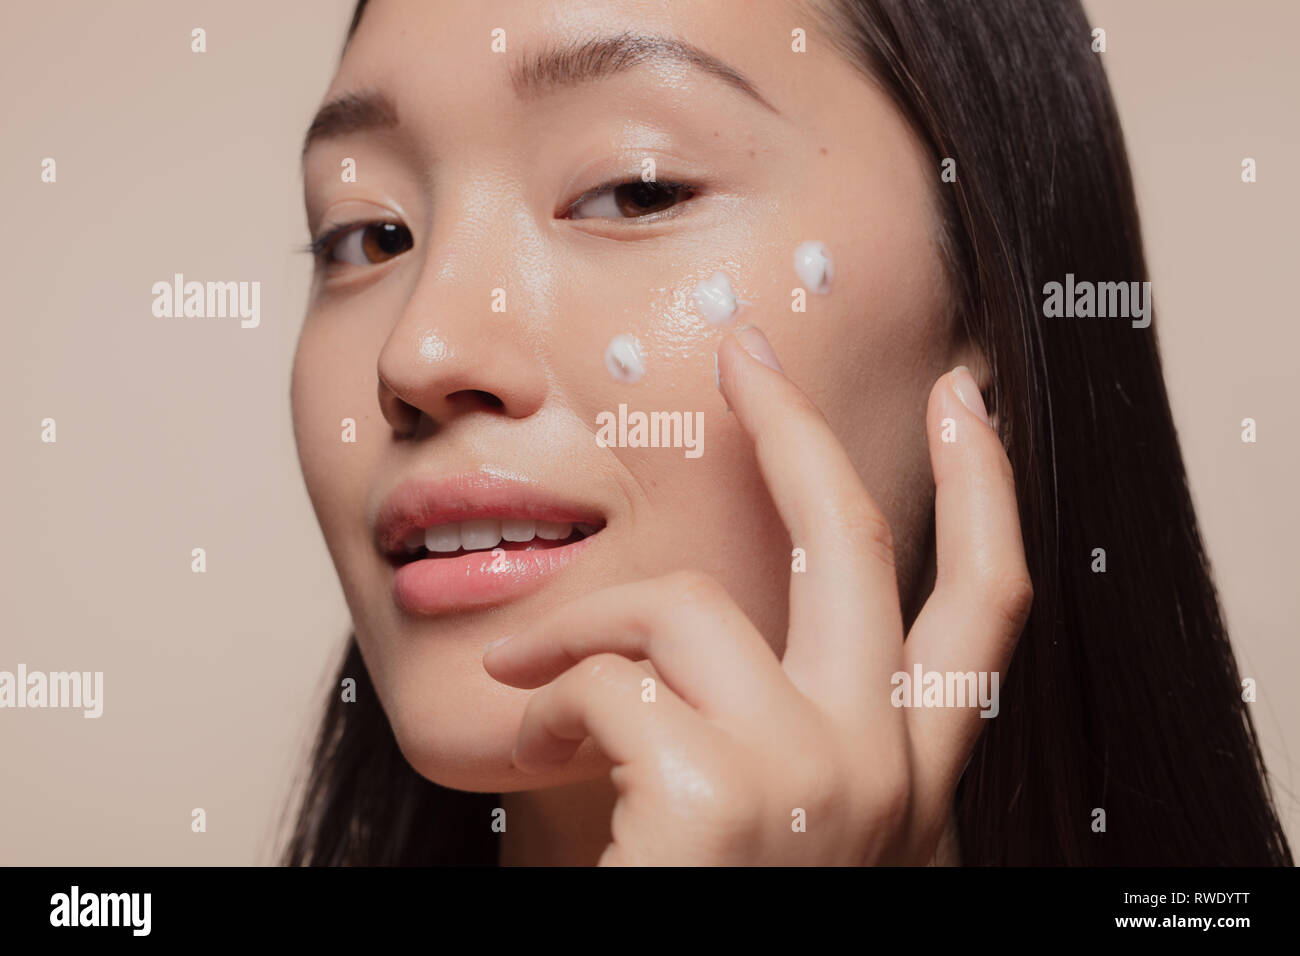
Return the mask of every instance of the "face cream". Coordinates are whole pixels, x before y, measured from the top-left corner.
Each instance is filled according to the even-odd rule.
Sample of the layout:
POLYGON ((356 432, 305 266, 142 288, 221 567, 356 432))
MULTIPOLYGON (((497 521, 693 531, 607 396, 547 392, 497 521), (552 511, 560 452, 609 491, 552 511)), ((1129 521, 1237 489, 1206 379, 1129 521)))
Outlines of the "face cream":
POLYGON ((636 339, 630 335, 624 334, 612 338, 605 352, 605 364, 611 376, 617 381, 631 383, 638 381, 644 374, 644 361, 640 346, 636 339))
POLYGON ((814 293, 828 294, 833 273, 832 261, 824 243, 817 241, 806 241, 797 247, 794 254, 794 268, 804 286, 814 293))
POLYGON ((737 308, 737 300, 727 276, 719 271, 697 285, 692 294, 696 307, 708 322, 717 325, 723 325, 730 321, 737 308))

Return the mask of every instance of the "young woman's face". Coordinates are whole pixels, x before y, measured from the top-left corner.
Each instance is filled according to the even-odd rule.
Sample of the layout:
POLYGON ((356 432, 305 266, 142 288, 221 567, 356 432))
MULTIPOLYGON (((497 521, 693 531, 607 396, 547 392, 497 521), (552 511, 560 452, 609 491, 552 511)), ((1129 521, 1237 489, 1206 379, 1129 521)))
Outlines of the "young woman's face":
POLYGON ((714 347, 728 328, 751 323, 765 332, 786 372, 825 413, 893 527, 904 607, 925 582, 933 493, 924 428, 926 397, 937 376, 970 357, 951 322, 937 244, 939 172, 886 97, 831 48, 810 7, 780 0, 699 2, 588 0, 452 3, 372 0, 325 98, 379 94, 392 105, 382 124, 352 122, 374 112, 355 105, 313 141, 305 157, 306 203, 312 237, 353 222, 322 257, 294 364, 292 399, 296 438, 308 489, 342 583, 366 664, 405 757, 428 779, 461 789, 497 792, 594 778, 609 767, 589 746, 553 777, 525 776, 510 766, 514 735, 530 692, 496 683, 480 665, 484 647, 579 593, 689 568, 716 577, 779 653, 784 645, 792 548, 756 467, 752 448, 715 387, 714 347), (597 441, 623 405, 631 413, 675 412, 703 428, 675 447, 629 447, 597 441), (829 292, 817 293, 795 271, 795 249, 807 240, 823 242, 833 264, 829 292), (716 325, 694 291, 721 271, 739 303, 733 317, 716 325), (435 545, 477 548, 408 562, 385 552, 432 521, 435 545), (635 379, 605 354, 622 335, 638 342, 642 375, 635 379), (583 540, 533 537, 538 520, 600 528, 583 540), (533 538, 492 547, 493 521, 505 520, 506 536, 533 538), (803 287, 807 311, 792 309, 803 287))

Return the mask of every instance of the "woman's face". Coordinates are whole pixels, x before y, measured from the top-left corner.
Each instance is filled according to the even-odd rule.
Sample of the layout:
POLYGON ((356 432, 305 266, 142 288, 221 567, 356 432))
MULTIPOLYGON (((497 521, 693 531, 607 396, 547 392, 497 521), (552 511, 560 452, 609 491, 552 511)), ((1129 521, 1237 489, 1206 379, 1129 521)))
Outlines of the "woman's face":
POLYGON ((936 239, 939 172, 889 101, 830 46, 809 6, 776 0, 697 3, 590 0, 448 3, 372 0, 325 98, 383 96, 390 109, 342 108, 305 153, 306 204, 312 237, 352 222, 321 261, 296 356, 291 390, 295 430, 305 481, 341 580, 367 667, 406 759, 428 779, 460 789, 498 792, 590 779, 609 767, 589 745, 564 770, 542 780, 511 768, 513 738, 530 692, 497 684, 480 665, 485 643, 518 630, 569 598, 614 584, 694 568, 718 579, 780 654, 784 644, 792 551, 743 434, 715 386, 714 348, 728 328, 753 323, 766 334, 789 377, 823 410, 893 527, 904 606, 924 585, 933 490, 924 431, 925 400, 936 377, 969 356, 951 324, 936 239), (617 443, 619 411, 677 413, 694 427, 672 448, 617 443), (829 292, 815 293, 794 269, 796 246, 820 240, 834 262, 829 292), (719 325, 694 291, 721 271, 739 304, 719 325), (432 522, 438 553, 412 561, 389 554, 432 522), (606 357, 612 341, 626 335, 639 343, 641 376, 606 357), (508 536, 531 539, 492 546, 495 520, 508 536))

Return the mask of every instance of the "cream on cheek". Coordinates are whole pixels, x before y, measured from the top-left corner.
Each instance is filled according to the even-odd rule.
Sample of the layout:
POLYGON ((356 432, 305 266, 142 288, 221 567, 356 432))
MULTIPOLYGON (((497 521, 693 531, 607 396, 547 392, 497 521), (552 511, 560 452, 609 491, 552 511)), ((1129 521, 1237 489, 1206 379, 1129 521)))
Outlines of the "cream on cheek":
MULTIPOLYGON (((824 342, 850 328, 866 335, 863 325, 846 318, 863 306, 850 304, 863 287, 856 268, 837 276, 832 271, 833 244, 803 238, 825 227, 810 223, 756 240, 752 232, 741 254, 679 259, 663 265, 663 278, 648 300, 642 294, 629 296, 619 317, 591 326, 626 342, 627 356, 600 370, 601 352, 593 349, 572 371, 578 392, 590 412, 598 446, 616 474, 627 477, 637 547, 620 558, 620 575, 649 578, 689 566, 716 578, 761 631, 775 641, 785 628, 790 546, 754 462, 752 443, 717 390, 716 350, 723 335, 749 324, 762 328, 800 388, 814 382, 826 352, 824 342), (637 343, 636 364, 645 373, 635 382, 627 376, 633 334, 637 343), (730 542, 749 542, 741 561, 730 542), (683 440, 678 442, 665 423, 680 424, 683 440)), ((612 344, 607 353, 615 356, 621 350, 612 344)), ((858 262, 848 249, 840 254, 858 262)))
POLYGON ((725 273, 718 271, 708 278, 698 283, 692 293, 692 299, 695 307, 708 323, 715 325, 723 325, 729 322, 737 310, 737 299, 732 289, 729 278, 725 273))
POLYGON ((794 269, 799 278, 810 291, 819 294, 829 294, 833 270, 831 257, 824 243, 816 240, 803 242, 794 251, 794 269))
MULTIPOLYGON (((712 339, 712 330, 733 325, 741 306, 763 305, 761 301, 752 301, 737 297, 727 271, 715 270, 711 275, 696 282, 687 296, 676 290, 673 306, 663 311, 668 325, 667 351, 680 354, 707 339, 712 339)), ((799 244, 793 252, 794 271, 804 288, 819 295, 829 294, 834 273, 832 259, 825 242, 810 240, 799 244)), ((646 354, 638 339, 631 334, 620 334, 611 339, 604 356, 607 371, 615 381, 630 384, 639 381, 646 373, 646 354)), ((717 376, 715 355, 715 385, 717 376)))
MULTIPOLYGON (((755 262, 727 257, 691 271, 685 277, 650 288, 649 295, 625 303, 618 324, 604 332, 603 348, 585 361, 604 364, 603 380, 619 387, 635 386, 641 402, 653 405, 670 401, 681 402, 690 386, 699 360, 710 357, 722 327, 731 324, 747 300, 739 298, 734 277, 754 269, 755 262)), ((603 408, 619 393, 589 392, 580 379, 573 383, 597 408, 603 408)), ((598 320, 591 328, 595 332, 603 323, 598 320)), ((578 376, 589 374, 575 367, 578 376)))
POLYGON ((645 364, 640 344, 634 336, 627 334, 622 334, 614 337, 609 344, 605 353, 605 362, 608 372, 616 381, 630 384, 639 381, 645 373, 645 364))

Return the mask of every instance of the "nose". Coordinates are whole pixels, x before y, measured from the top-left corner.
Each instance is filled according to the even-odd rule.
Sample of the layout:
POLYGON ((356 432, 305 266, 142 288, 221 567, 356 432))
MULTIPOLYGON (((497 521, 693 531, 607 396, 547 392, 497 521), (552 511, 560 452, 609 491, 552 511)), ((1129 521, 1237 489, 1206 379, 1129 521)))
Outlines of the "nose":
POLYGON ((425 427, 436 431, 471 413, 523 419, 539 411, 546 397, 547 376, 535 349, 529 347, 526 329, 507 312, 492 309, 503 297, 486 282, 474 284, 480 294, 458 280, 421 277, 404 311, 381 350, 378 361, 378 397, 381 411, 397 438, 417 437, 425 427))

